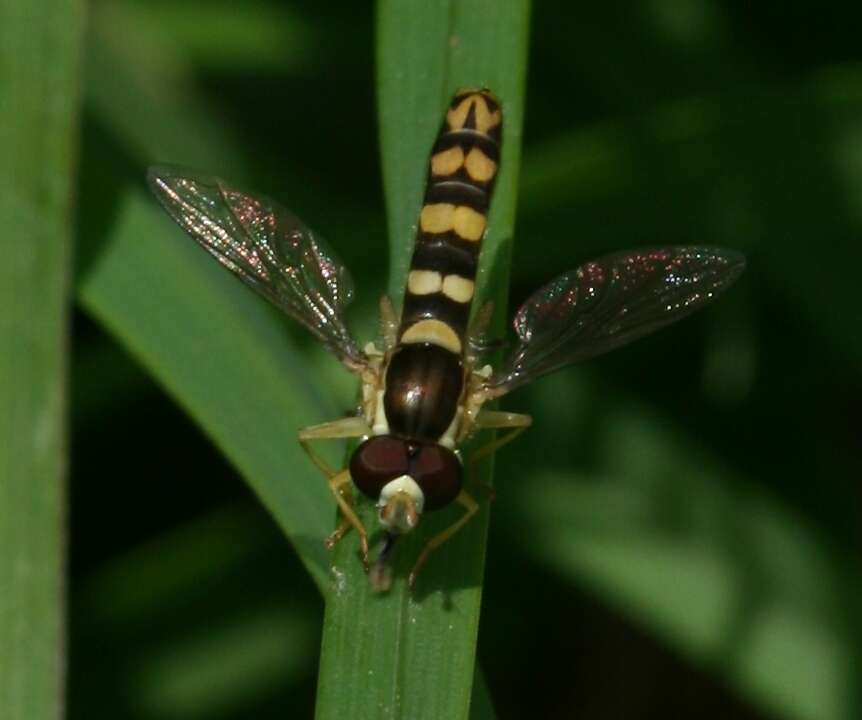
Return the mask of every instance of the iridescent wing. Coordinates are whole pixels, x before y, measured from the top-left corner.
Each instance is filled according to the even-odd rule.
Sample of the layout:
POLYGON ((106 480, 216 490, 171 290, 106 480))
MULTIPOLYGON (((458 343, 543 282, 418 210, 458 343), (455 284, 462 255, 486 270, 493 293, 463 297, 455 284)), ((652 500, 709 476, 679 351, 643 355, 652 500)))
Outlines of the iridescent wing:
POLYGON ((247 194, 219 179, 176 168, 154 167, 148 171, 149 185, 169 215, 199 244, 245 283, 310 330, 350 369, 357 371, 365 366, 366 359, 348 330, 343 317, 343 310, 352 298, 352 281, 348 272, 331 249, 288 211, 266 197, 247 194))
POLYGON ((535 292, 520 308, 514 317, 514 326, 519 339, 517 346, 498 372, 489 379, 488 386, 493 396, 498 396, 567 364, 585 360, 623 345, 685 317, 714 299, 737 279, 745 265, 744 257, 735 251, 702 247, 671 247, 613 254, 588 263, 558 277, 535 292))

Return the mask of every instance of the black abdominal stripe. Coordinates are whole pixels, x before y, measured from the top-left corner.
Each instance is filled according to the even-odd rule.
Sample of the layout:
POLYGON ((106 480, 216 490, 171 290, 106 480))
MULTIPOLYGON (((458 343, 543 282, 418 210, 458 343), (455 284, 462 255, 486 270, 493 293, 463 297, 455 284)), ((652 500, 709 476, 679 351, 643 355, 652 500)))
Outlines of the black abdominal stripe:
POLYGON ((475 279, 482 239, 485 233, 490 198, 499 165, 502 122, 500 102, 487 90, 461 90, 453 98, 432 151, 423 206, 420 213, 418 234, 408 277, 399 335, 400 343, 431 343, 458 355, 462 354, 475 286, 475 279))

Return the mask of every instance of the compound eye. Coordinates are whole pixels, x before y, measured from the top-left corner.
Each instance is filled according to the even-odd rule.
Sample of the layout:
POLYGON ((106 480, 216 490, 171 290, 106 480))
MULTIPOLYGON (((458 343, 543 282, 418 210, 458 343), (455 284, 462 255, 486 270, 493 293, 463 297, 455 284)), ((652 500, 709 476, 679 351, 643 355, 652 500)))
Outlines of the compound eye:
POLYGON ((408 448, 404 441, 388 436, 371 437, 356 448, 351 458, 350 465, 350 472, 353 482, 361 492, 373 500, 377 500, 383 488, 389 481, 408 473, 408 448))
POLYGON ((418 483, 424 494, 426 512, 442 508, 452 502, 460 493, 463 483, 463 472, 461 463, 453 451, 436 444, 427 444, 420 447, 410 460, 409 474, 418 483))

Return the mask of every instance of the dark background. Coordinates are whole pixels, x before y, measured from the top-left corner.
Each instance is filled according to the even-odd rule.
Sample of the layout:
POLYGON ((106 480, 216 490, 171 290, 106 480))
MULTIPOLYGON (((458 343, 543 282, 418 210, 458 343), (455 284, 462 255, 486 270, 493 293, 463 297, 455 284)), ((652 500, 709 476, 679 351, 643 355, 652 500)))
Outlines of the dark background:
MULTIPOLYGON (((505 407, 534 414, 535 426, 501 455, 490 538, 479 656, 499 718, 860 717, 857 577, 862 426, 862 336, 858 303, 862 246, 862 12, 855 3, 702 2, 535 3, 529 62, 522 179, 511 292, 513 305, 561 269, 627 246, 681 243, 720 244, 743 250, 750 260, 745 276, 721 303, 676 328, 515 394, 505 407), (727 624, 680 618, 701 616, 696 599, 665 603, 669 585, 703 567, 706 599, 727 593, 736 604, 727 624), (786 632, 790 671, 756 654, 759 623, 776 608, 786 632), (809 668, 824 681, 809 692, 794 671, 809 668), (709 572, 717 558, 727 574, 709 572)), ((195 426, 116 341, 80 312, 74 317, 71 495, 71 718, 187 718, 311 717, 323 603, 291 549, 241 479, 195 426)), ((250 52, 226 30, 210 43, 193 19, 206 12, 231 17, 230 3, 158 0, 129 13, 193 60, 193 81, 243 141, 253 185, 284 201, 335 244, 357 280, 360 303, 370 307, 386 284, 385 236, 374 96, 374 19, 370 2, 247 3, 251 29, 257 9, 286 21, 250 52), (339 213, 363 218, 362 243, 328 232, 339 213)), ((138 183, 147 160, 134 156, 89 102, 84 109, 79 230, 84 239, 107 220, 106 162, 118 163, 138 183)), ((82 269, 90 259, 85 241, 78 258, 82 269)))

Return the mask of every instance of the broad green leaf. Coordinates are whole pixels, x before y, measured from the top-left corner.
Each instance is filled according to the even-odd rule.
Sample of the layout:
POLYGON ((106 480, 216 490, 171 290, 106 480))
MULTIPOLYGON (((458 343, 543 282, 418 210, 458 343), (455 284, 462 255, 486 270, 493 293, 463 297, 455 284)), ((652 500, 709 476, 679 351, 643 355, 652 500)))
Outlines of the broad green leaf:
MULTIPOLYGON (((477 303, 493 297, 500 308, 505 306, 520 151, 529 6, 525 1, 499 4, 485 0, 462 2, 397 2, 382 0, 378 5, 378 86, 384 181, 388 213, 391 256, 390 293, 399 301, 413 243, 429 151, 450 97, 458 87, 488 87, 502 99, 504 112, 503 158, 482 256, 477 303)), ((340 582, 328 597, 319 682, 317 717, 321 720, 346 717, 429 718, 465 718, 469 715, 488 516, 485 502, 483 509, 460 534, 432 556, 423 570, 414 594, 407 590, 405 576, 429 536, 453 521, 461 510, 454 508, 423 520, 423 527, 412 537, 405 538, 394 558, 395 585, 387 595, 373 595, 356 555, 357 542, 354 534, 341 543, 334 557, 340 582)), ((376 527, 373 510, 365 504, 361 513, 368 527, 376 527)))
POLYGON ((77 130, 80 49, 83 20, 83 6, 75 0, 1 0, 0 5, 0 227, 0 396, 0 717, 16 720, 61 718, 64 706, 64 569, 65 565, 66 369, 69 276, 71 261, 70 225, 77 130))

